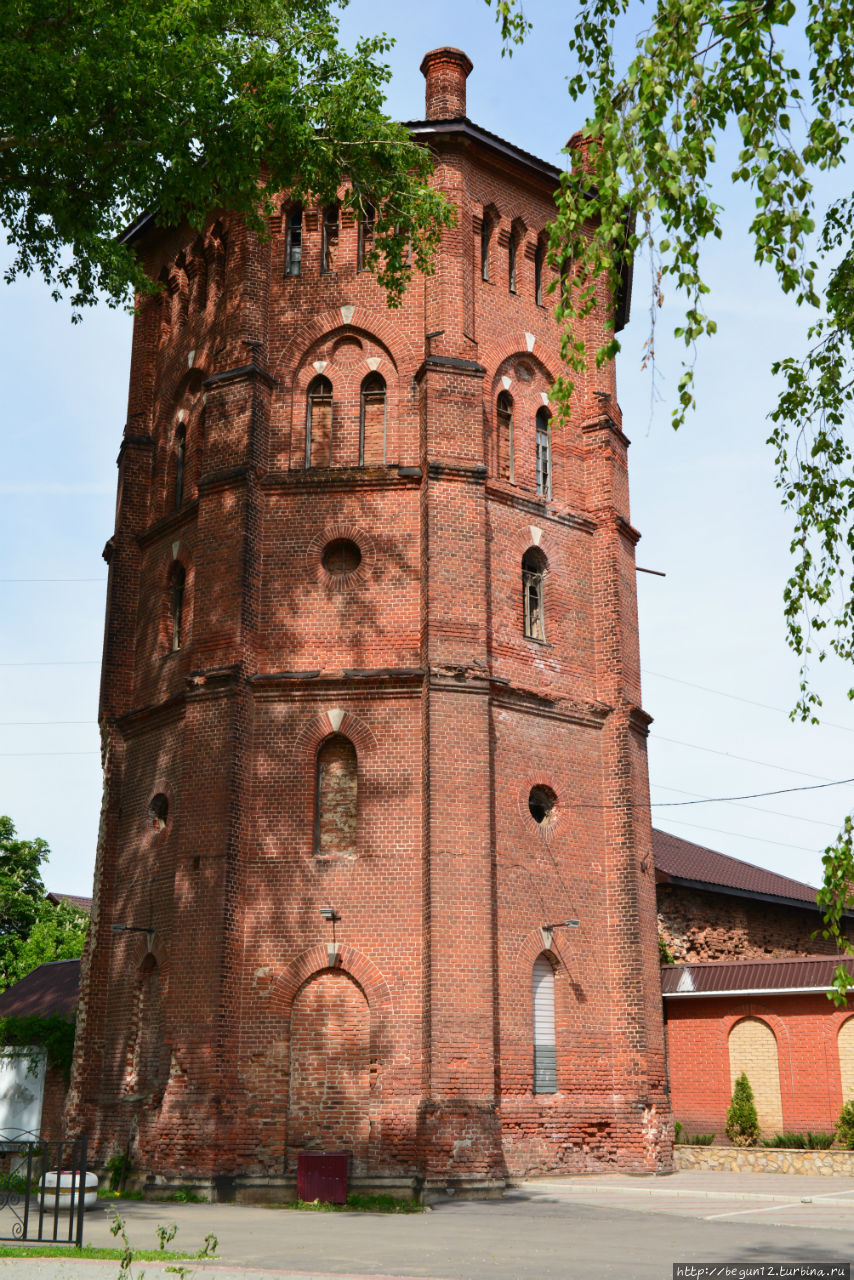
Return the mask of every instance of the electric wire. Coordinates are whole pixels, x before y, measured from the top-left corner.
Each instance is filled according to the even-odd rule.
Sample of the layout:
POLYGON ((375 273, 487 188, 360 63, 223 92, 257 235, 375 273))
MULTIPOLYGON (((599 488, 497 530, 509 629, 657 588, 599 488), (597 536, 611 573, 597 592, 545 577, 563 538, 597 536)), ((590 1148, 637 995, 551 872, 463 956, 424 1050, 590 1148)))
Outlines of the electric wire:
MULTIPOLYGON (((781 811, 775 811, 751 805, 730 801, 733 806, 759 813, 780 817, 813 825, 819 825, 838 829, 838 824, 792 814, 781 811)), ((693 797, 692 798, 709 800, 713 797, 702 797, 697 793, 685 791, 680 789, 657 784, 655 789, 693 797)))
MULTIPOLYGON (((661 679, 749 705, 784 715, 790 719, 790 711, 785 709, 706 686, 662 673, 642 668, 642 674, 661 679)), ((824 720, 820 720, 821 727, 827 727, 854 734, 854 728, 824 720)))

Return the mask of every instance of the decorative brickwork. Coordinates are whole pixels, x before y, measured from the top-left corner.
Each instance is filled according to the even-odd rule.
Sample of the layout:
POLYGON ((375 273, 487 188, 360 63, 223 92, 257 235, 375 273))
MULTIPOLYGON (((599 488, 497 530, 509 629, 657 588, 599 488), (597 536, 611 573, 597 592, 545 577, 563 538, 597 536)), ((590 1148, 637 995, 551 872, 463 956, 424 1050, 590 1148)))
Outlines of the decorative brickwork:
MULTIPOLYGON (((644 714, 640 708, 634 546, 628 506, 627 455, 612 365, 580 374, 569 420, 537 440, 561 354, 547 267, 539 255, 559 172, 466 121, 466 55, 441 49, 426 57, 428 123, 409 127, 435 154, 434 182, 459 208, 430 277, 417 276, 394 313, 359 257, 364 228, 309 203, 295 214, 285 194, 265 244, 225 215, 203 234, 142 223, 134 242, 164 294, 139 300, 109 579, 101 705, 105 758, 104 806, 68 1122, 91 1136, 96 1161, 128 1147, 137 1169, 187 1179, 229 1174, 281 1178, 302 1148, 346 1147, 357 1173, 477 1189, 500 1186, 513 1174, 605 1168, 668 1169, 671 1140, 657 956, 644 714), (533 964, 544 951, 554 965, 554 1092, 534 1092, 533 964), (138 1025, 151 1007, 163 1028, 154 1088, 127 1088, 147 1033, 138 1025), (152 924, 160 1013, 138 987, 149 938, 112 928, 152 924), (174 564, 185 569, 178 647, 174 635, 174 564), (534 548, 535 589, 525 605, 522 558, 534 548), (154 831, 149 811, 154 795, 166 796, 169 817, 154 831), (578 919, 546 940, 543 926, 578 919)), ((583 326, 591 351, 602 345, 616 306, 604 291, 583 326)))

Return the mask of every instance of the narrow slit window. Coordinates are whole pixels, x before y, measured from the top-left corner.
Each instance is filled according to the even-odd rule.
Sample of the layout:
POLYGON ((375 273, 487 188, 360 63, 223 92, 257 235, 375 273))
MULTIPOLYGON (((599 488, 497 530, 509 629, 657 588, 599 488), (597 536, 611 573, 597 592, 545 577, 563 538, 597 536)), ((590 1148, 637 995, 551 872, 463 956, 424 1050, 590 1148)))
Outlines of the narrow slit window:
POLYGON ((554 970, 548 957, 543 954, 538 957, 533 966, 532 985, 534 1066, 533 1077, 533 1090, 534 1094, 557 1093, 557 1083, 554 982, 554 970))
POLYGON ((550 422, 549 413, 544 409, 540 409, 536 416, 536 474, 537 494, 551 499, 552 493, 552 468, 550 422))
POLYGON ((184 498, 186 450, 186 431, 184 426, 179 426, 176 433, 176 443, 175 447, 176 459, 175 485, 174 496, 174 509, 178 509, 182 506, 184 498))
POLYGON ((171 649, 174 653, 181 648, 184 637, 184 610, 185 582, 186 578, 184 567, 179 564, 174 567, 171 577, 170 603, 171 625, 171 649))
POLYGON ((329 379, 323 376, 318 376, 310 384, 307 397, 306 467, 331 467, 332 441, 332 385, 329 379))
POLYGON ((500 478, 515 483, 513 413, 513 399, 507 391, 500 393, 497 400, 498 449, 499 474, 500 478))
POLYGON ((493 227, 493 219, 489 214, 485 213, 481 225, 481 271, 482 279, 487 282, 490 280, 490 244, 493 227))
POLYGON ((285 274, 289 276, 299 276, 301 272, 303 221, 303 211, 301 206, 295 206, 288 211, 286 233, 285 266, 285 274))
POLYGON ((522 561, 523 612, 524 620, 524 635, 528 638, 545 641, 544 612, 544 585, 546 566, 545 558, 538 548, 531 548, 524 555, 522 561))
POLYGON ((363 380, 361 388, 360 437, 360 466, 384 465, 385 459, 386 409, 386 382, 380 374, 372 372, 363 380))
POLYGON ((509 244, 508 255, 508 282, 509 292, 513 293, 517 293, 517 267, 518 249, 520 240, 520 236, 518 232, 514 231, 511 235, 509 244))
POLYGON ((357 271, 366 271, 366 257, 373 250, 376 215, 374 207, 369 203, 364 206, 363 216, 359 221, 358 236, 357 271))
POLYGON ((336 203, 325 208, 323 213, 322 234, 321 268, 322 274, 334 273, 338 248, 339 230, 339 209, 336 203))
POLYGON ((546 252, 544 241, 540 240, 537 244, 535 252, 534 267, 535 295, 535 303, 540 306, 544 305, 543 298, 543 277, 546 252))

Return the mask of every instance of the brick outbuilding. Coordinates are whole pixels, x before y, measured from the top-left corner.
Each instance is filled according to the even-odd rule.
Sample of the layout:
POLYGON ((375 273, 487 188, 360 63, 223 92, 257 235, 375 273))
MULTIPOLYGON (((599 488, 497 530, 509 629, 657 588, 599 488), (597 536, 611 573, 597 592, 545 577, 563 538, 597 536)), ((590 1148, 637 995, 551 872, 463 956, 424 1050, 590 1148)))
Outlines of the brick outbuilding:
MULTIPOLYGON (((562 364, 544 241, 560 171, 471 123, 466 114, 467 56, 444 48, 425 56, 426 118, 408 128, 435 156, 434 184, 457 205, 458 222, 444 237, 433 277, 417 276, 394 313, 361 258, 370 223, 284 199, 264 244, 224 214, 199 234, 142 219, 131 235, 163 293, 141 301, 134 329, 128 420, 120 452, 116 529, 106 549, 110 567, 101 700, 105 785, 89 948, 84 959, 69 1125, 90 1134, 98 1159, 128 1149, 137 1170, 188 1180, 216 1177, 250 1185, 291 1178, 300 1150, 349 1150, 354 1177, 488 1191, 516 1174, 610 1168, 649 1172, 670 1168, 671 1134, 660 998, 646 752, 648 716, 641 710, 633 530, 628 507, 627 448, 611 364, 577 377, 570 421, 552 432, 549 392, 562 364)), ((585 324, 590 352, 628 315, 628 282, 621 298, 602 297, 585 324)))

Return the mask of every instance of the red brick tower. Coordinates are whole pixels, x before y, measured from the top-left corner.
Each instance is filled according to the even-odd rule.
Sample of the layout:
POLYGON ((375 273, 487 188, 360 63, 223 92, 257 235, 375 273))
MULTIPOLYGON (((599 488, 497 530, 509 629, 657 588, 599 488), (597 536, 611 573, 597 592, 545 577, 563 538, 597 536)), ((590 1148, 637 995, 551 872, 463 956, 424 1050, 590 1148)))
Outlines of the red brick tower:
MULTIPOLYGON (((138 1170, 246 1188, 292 1178, 300 1150, 350 1150, 353 1175, 435 1185, 499 1187, 507 1175, 602 1168, 661 1170, 670 1158, 645 748, 648 719, 640 707, 633 527, 629 523, 626 450, 612 367, 579 378, 570 425, 549 430, 549 391, 561 364, 543 237, 559 171, 467 121, 465 54, 445 48, 426 55, 427 118, 410 129, 435 155, 435 184, 457 204, 458 224, 444 238, 434 277, 416 278, 395 313, 360 260, 372 225, 285 201, 266 244, 224 216, 200 236, 143 221, 130 233, 165 293, 143 301, 136 323, 108 597, 101 707, 105 757, 103 817, 68 1120, 93 1137, 99 1158, 127 1149, 138 1170)), ((608 303, 604 296, 587 335, 598 346, 608 303)))

